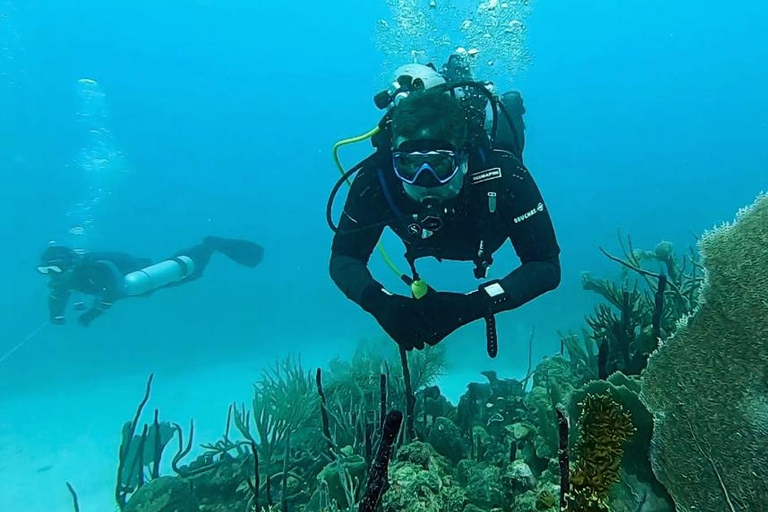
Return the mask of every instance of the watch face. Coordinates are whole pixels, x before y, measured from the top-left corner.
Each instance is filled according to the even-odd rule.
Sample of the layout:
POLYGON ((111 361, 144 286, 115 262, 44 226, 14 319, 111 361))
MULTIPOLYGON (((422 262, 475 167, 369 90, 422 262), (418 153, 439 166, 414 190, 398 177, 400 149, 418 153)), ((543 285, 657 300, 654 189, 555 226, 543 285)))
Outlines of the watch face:
POLYGON ((505 292, 501 285, 498 283, 492 283, 484 288, 485 292, 491 297, 494 298, 504 294, 505 292))
POLYGON ((413 236, 420 236, 422 231, 422 227, 418 224, 417 223, 413 223, 408 226, 408 233, 413 236))

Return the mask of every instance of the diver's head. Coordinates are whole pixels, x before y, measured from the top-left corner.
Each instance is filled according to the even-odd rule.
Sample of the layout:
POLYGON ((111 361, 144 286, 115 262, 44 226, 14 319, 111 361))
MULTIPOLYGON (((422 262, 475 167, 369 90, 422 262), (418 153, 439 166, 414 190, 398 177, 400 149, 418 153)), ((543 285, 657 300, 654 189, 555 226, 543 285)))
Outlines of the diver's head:
POLYGON ((42 274, 48 275, 52 278, 58 277, 62 277, 74 268, 78 260, 79 256, 74 250, 64 246, 52 245, 44 250, 41 256, 39 265, 37 267, 37 271, 42 274))
POLYGON ((387 89, 380 92, 374 98, 374 102, 380 109, 393 108, 397 105, 412 92, 426 90, 446 83, 445 79, 437 70, 434 66, 412 63, 398 67, 393 73, 387 89))
POLYGON ((461 190, 467 172, 468 160, 468 125, 465 112, 455 97, 440 90, 432 91, 426 90, 413 93, 401 101, 393 111, 392 122, 392 151, 394 172, 403 183, 406 193, 417 202, 443 202, 456 197, 461 190))

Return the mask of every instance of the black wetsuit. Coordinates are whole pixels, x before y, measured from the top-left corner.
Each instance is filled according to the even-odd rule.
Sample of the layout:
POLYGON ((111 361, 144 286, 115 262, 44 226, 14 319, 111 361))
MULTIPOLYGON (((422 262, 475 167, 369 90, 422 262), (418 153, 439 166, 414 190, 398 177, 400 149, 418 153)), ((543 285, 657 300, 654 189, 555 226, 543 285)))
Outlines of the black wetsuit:
POLYGON ((391 161, 386 152, 370 157, 354 180, 333 242, 330 269, 331 278, 349 299, 360 304, 365 290, 372 285, 378 285, 367 268, 368 261, 385 227, 390 227, 405 243, 407 259, 413 262, 418 258, 430 256, 440 259, 475 261, 478 279, 483 277, 483 268, 491 262, 491 257, 507 240, 511 241, 522 265, 499 280, 509 296, 503 309, 513 309, 558 286, 560 279, 559 249, 551 219, 534 179, 514 153, 486 148, 472 153, 464 186, 458 197, 450 203, 441 228, 424 239, 424 230, 413 219, 418 205, 406 195, 392 168, 391 161))
MULTIPOLYGON (((66 275, 53 277, 50 282, 49 307, 50 322, 61 323, 72 291, 94 296, 92 306, 79 317, 80 324, 86 325, 109 309, 115 301, 124 297, 124 276, 130 273, 152 265, 152 260, 133 256, 124 253, 106 252, 92 252, 84 254, 66 275)), ((185 255, 193 259, 195 266, 194 272, 181 282, 176 282, 163 286, 163 288, 175 286, 199 278, 202 274, 214 250, 205 244, 201 244, 190 249, 177 253, 174 257, 185 255)))

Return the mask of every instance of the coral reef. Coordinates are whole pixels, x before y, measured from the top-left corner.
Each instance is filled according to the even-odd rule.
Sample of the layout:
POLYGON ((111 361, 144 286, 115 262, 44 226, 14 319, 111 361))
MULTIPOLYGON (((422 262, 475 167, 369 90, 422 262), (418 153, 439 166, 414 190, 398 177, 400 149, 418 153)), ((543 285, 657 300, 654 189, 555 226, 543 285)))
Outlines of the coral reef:
MULTIPOLYGON (((586 319, 590 331, 585 335, 592 339, 598 347, 597 368, 597 377, 604 379, 617 370, 627 375, 638 375, 645 369, 649 355, 657 348, 659 340, 674 332, 677 320, 689 314, 694 308, 703 280, 703 271, 694 250, 678 259, 671 242, 660 242, 653 252, 634 248, 628 236, 626 242, 620 239, 624 258, 615 257, 601 248, 604 255, 621 265, 624 274, 620 284, 610 281, 596 278, 586 272, 582 276, 583 289, 599 294, 607 303, 597 305, 594 313, 586 319), (657 273, 649 270, 643 266, 658 267, 657 273), (629 272, 636 278, 630 282, 629 272)), ((573 354, 573 335, 562 338, 573 354)), ((593 359, 588 358, 589 368, 593 369, 593 359)), ((583 360, 583 355, 579 354, 577 361, 583 360)), ((591 344, 585 342, 587 349, 591 349, 591 344)))
MULTIPOLYGON (((283 422, 262 413, 252 420, 271 426, 251 434, 249 414, 242 408, 230 406, 223 439, 203 446, 207 451, 188 465, 181 462, 192 446, 195 424, 190 424, 186 445, 181 427, 174 424, 179 446, 172 464, 178 475, 173 481, 190 490, 190 496, 201 512, 287 510, 298 512, 374 511, 378 502, 386 512, 498 511, 509 512, 552 509, 557 503, 557 425, 553 415, 556 405, 574 393, 570 363, 557 355, 543 360, 530 374, 532 387, 526 394, 522 381, 500 378, 494 372, 484 372, 486 383, 472 383, 461 400, 460 415, 433 385, 419 388, 416 415, 431 418, 422 422, 420 431, 425 441, 404 442, 404 415, 388 408, 405 406, 404 385, 396 383, 397 376, 380 373, 365 380, 379 392, 378 399, 367 396, 365 409, 343 409, 340 397, 356 387, 331 376, 332 386, 324 387, 321 370, 317 370, 314 385, 318 397, 315 418, 302 419, 312 426, 314 438, 297 445, 292 437, 303 430, 287 419, 291 417, 274 407, 265 407, 283 422), (229 435, 232 422, 244 440, 238 442, 229 435), (464 419, 464 430, 440 412, 464 419), (554 451, 545 439, 551 432, 555 437, 554 451), (383 411, 388 411, 384 422, 372 418, 383 411), (276 434, 275 425, 281 425, 285 435, 276 434), (327 404, 329 412, 324 422, 322 408, 327 404), (267 452, 271 456, 266 463, 261 456, 267 452), (378 444, 375 460, 372 453, 378 444)), ((271 388, 256 386, 257 392, 268 394, 277 402, 282 392, 294 397, 292 390, 301 389, 309 379, 306 372, 298 366, 280 371, 284 382, 271 388)), ((148 512, 159 506, 150 491, 136 492, 128 502, 129 506, 148 512)), ((362 370, 344 365, 348 375, 362 375, 362 370)), ((160 485, 155 478, 138 490, 160 485)), ((266 403, 262 395, 254 403, 266 403)), ((273 372, 270 383, 278 379, 273 372)), ((169 476, 162 479, 170 486, 169 476)))
POLYGON ((454 464, 465 458, 468 452, 468 442, 463 438, 459 429, 452 421, 446 418, 440 417, 435 419, 430 430, 428 441, 439 454, 447 458, 454 464))
POLYGON ((760 196, 752 206, 741 211, 734 223, 725 225, 706 234, 699 243, 707 278, 697 312, 681 321, 676 333, 664 342, 651 357, 643 377, 642 397, 656 421, 652 451, 655 473, 672 495, 680 511, 713 510, 731 512, 764 510, 768 501, 768 439, 765 435, 765 408, 760 405, 768 392, 768 238, 768 197, 760 196))
POLYGON ((200 509, 188 486, 182 480, 172 477, 161 477, 150 482, 137 490, 125 508, 125 512, 199 512, 200 509))
POLYGON ((120 451, 116 497, 119 507, 130 512, 383 512, 629 512, 758 511, 768 503, 768 236, 768 199, 763 197, 739 215, 737 222, 707 234, 700 243, 701 261, 694 250, 680 259, 671 243, 663 242, 652 251, 636 250, 627 238, 621 259, 603 251, 626 271, 616 283, 585 276, 583 286, 605 300, 587 320, 584 333, 561 335, 561 354, 544 357, 535 367, 529 353, 529 369, 520 381, 484 371, 454 406, 441 393, 437 381, 446 372, 444 346, 407 354, 386 343, 381 350, 363 343, 349 361, 335 360, 327 368, 306 370, 297 357, 279 361, 256 382, 252 411, 234 404, 229 408, 223 438, 203 446, 205 453, 185 464, 194 442, 194 423, 185 431, 178 425, 154 421, 139 428, 141 413, 148 400, 151 381, 132 421, 126 423, 120 451), (170 463, 177 476, 159 476, 159 461, 169 437, 169 424, 179 446, 170 463))
POLYGON ((397 459, 390 472, 391 487, 383 497, 383 510, 387 512, 445 512, 463 509, 466 498, 462 488, 454 484, 451 464, 436 452, 428 443, 415 442, 400 449, 397 459))
POLYGON ((547 457, 536 453, 536 442, 542 444, 540 430, 552 427, 546 424, 557 397, 570 393, 569 364, 560 357, 545 359, 531 374, 533 389, 526 394, 523 381, 500 378, 493 372, 483 373, 486 383, 472 383, 462 400, 461 415, 432 384, 440 364, 440 352, 431 355, 409 358, 409 365, 422 384, 413 386, 414 410, 418 435, 426 441, 406 440, 404 415, 395 409, 405 408, 407 396, 401 374, 389 371, 389 365, 358 355, 356 364, 336 361, 325 384, 319 368, 314 378, 294 359, 286 359, 271 369, 255 387, 255 414, 233 404, 229 409, 223 439, 202 445, 206 452, 187 464, 183 462, 193 446, 194 422, 185 433, 177 423, 172 426, 179 445, 171 463, 177 477, 146 476, 146 481, 131 495, 126 507, 144 512, 166 510, 156 488, 184 488, 191 503, 201 512, 254 511, 328 512, 376 510, 414 512, 468 511, 509 511, 546 510, 557 491, 547 457), (284 397, 298 400, 289 410, 284 397), (464 421, 464 430, 453 421, 460 415, 464 421), (314 396, 297 397, 309 388, 314 396))
POLYGON ((586 394, 580 405, 581 413, 578 421, 579 433, 575 448, 576 461, 570 475, 571 491, 567 497, 568 508, 581 512, 592 512, 609 511, 608 498, 613 486, 619 479, 625 444, 636 432, 631 415, 607 394, 586 394))

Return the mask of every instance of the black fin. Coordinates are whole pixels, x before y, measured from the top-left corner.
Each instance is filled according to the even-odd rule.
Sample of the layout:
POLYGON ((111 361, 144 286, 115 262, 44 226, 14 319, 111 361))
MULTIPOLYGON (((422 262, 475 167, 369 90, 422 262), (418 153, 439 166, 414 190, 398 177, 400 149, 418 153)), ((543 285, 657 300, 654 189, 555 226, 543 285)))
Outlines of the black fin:
POLYGON ((225 238, 210 236, 205 238, 204 243, 213 249, 223 254, 236 263, 249 267, 256 267, 263 259, 264 250, 260 245, 246 240, 225 238))

